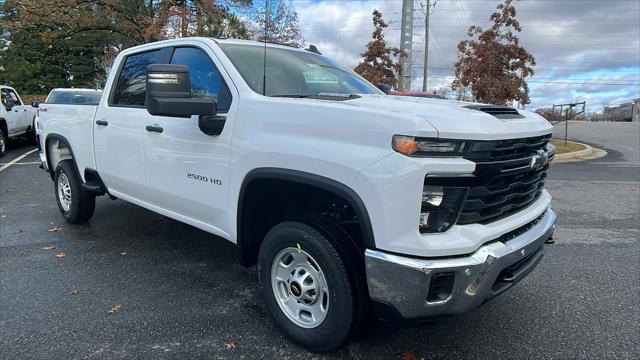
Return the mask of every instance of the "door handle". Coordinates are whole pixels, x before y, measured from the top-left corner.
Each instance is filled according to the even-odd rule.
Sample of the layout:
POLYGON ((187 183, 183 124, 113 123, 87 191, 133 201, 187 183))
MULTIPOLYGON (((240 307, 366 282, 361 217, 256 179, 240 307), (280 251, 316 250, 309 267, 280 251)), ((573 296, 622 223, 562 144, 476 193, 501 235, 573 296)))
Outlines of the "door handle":
POLYGON ((150 132, 154 132, 161 133, 163 132, 163 128, 159 126, 153 125, 147 125, 146 128, 147 131, 150 132))
POLYGON ((107 126, 108 124, 109 123, 105 120, 98 120, 94 123, 96 123, 96 125, 103 126, 107 126))

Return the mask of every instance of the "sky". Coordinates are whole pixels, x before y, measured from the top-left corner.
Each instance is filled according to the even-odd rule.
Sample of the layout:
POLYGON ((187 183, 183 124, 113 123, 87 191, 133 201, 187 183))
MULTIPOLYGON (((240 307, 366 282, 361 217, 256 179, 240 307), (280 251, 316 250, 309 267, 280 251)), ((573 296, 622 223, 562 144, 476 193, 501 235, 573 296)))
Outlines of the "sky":
MULTIPOLYGON (((587 101, 587 111, 602 111, 603 106, 624 103, 640 97, 640 0, 519 0, 515 4, 518 19, 524 30, 519 34, 521 43, 536 59, 535 76, 529 79, 531 103, 527 108, 534 109, 575 101, 587 101)), ((301 31, 306 44, 314 44, 324 54, 349 67, 357 65, 373 30, 371 13, 375 9, 380 10, 389 25, 384 34, 389 46, 399 47, 402 0, 289 0, 298 13, 301 31)), ((498 0, 438 0, 430 19, 428 90, 450 85, 454 75, 453 65, 457 58, 456 44, 467 38, 466 29, 471 25, 488 26, 490 15, 498 4, 498 0)), ((424 15, 421 5, 427 0, 414 0, 414 22, 412 90, 422 90, 424 41, 424 15)))

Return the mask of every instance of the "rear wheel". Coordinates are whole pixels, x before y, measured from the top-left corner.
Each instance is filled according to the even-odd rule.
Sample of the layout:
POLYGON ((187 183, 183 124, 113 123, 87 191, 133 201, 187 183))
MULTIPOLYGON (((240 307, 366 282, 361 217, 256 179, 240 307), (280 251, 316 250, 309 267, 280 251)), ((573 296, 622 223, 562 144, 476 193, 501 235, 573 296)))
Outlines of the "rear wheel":
POLYGON ((64 160, 59 162, 55 172, 54 181, 54 187, 57 203, 60 211, 65 220, 70 223, 76 223, 88 220, 92 217, 95 207, 95 196, 81 187, 82 181, 72 160, 64 160))
POLYGON ((336 225, 332 225, 334 232, 330 232, 310 219, 280 223, 269 231, 261 245, 258 258, 258 272, 266 307, 278 328, 292 341, 312 351, 321 352, 332 351, 344 344, 356 330, 361 319, 363 303, 363 295, 357 283, 358 277, 353 275, 364 270, 350 264, 357 263, 338 243, 352 245, 348 235, 336 225))
POLYGON ((0 129, 0 157, 4 156, 6 150, 7 138, 4 129, 0 129))

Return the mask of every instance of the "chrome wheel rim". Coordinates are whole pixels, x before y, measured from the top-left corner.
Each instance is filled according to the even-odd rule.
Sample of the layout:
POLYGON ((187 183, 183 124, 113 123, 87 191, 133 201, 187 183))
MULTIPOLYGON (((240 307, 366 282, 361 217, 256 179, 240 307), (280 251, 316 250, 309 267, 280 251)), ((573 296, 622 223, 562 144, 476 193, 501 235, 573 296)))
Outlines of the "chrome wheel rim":
POLYGON ((61 205, 64 211, 67 212, 70 210, 71 202, 72 198, 71 193, 71 189, 69 180, 66 174, 63 171, 58 178, 58 197, 61 205))
POLYGON ((305 328, 315 328, 323 322, 328 312, 329 304, 329 291, 327 282, 322 270, 312 256, 300 249, 291 247, 281 250, 274 260, 271 270, 271 283, 274 295, 279 306, 285 315, 298 326, 305 328))
POLYGON ((6 145, 5 142, 4 138, 0 133, 0 152, 4 153, 6 145))

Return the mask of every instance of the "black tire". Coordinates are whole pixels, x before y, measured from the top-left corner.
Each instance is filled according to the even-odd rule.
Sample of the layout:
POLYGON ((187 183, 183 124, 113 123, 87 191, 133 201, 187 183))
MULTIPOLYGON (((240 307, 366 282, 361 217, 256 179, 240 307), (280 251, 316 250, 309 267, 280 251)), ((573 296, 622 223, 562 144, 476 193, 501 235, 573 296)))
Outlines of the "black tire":
POLYGON ((8 140, 4 130, 0 128, 0 157, 2 157, 5 155, 7 143, 8 140))
POLYGON ((90 192, 85 190, 81 187, 82 181, 77 171, 75 163, 71 160, 64 160, 59 162, 56 168, 54 178, 54 192, 59 209, 66 222, 71 223, 77 223, 89 220, 93 215, 95 207, 95 196, 90 192), (67 210, 63 205, 59 191, 59 183, 64 181, 65 176, 69 185, 70 203, 67 210))
POLYGON ((358 267, 362 260, 356 261, 359 255, 347 233, 331 221, 316 217, 309 217, 294 221, 289 221, 278 224, 269 231, 262 242, 258 257, 258 274, 266 307, 272 319, 285 336, 293 342, 311 351, 318 352, 332 351, 340 347, 356 333, 366 311, 366 291, 360 282, 364 277, 364 267, 358 267), (279 253, 286 248, 298 248, 310 255, 321 269, 329 289, 327 312, 323 321, 315 327, 307 328, 300 326, 291 320, 280 307, 272 286, 272 266, 279 253))
POLYGON ((27 132, 26 137, 27 135, 27 140, 30 145, 36 145, 37 143, 35 127, 35 116, 32 121, 32 125, 28 131, 27 132))

